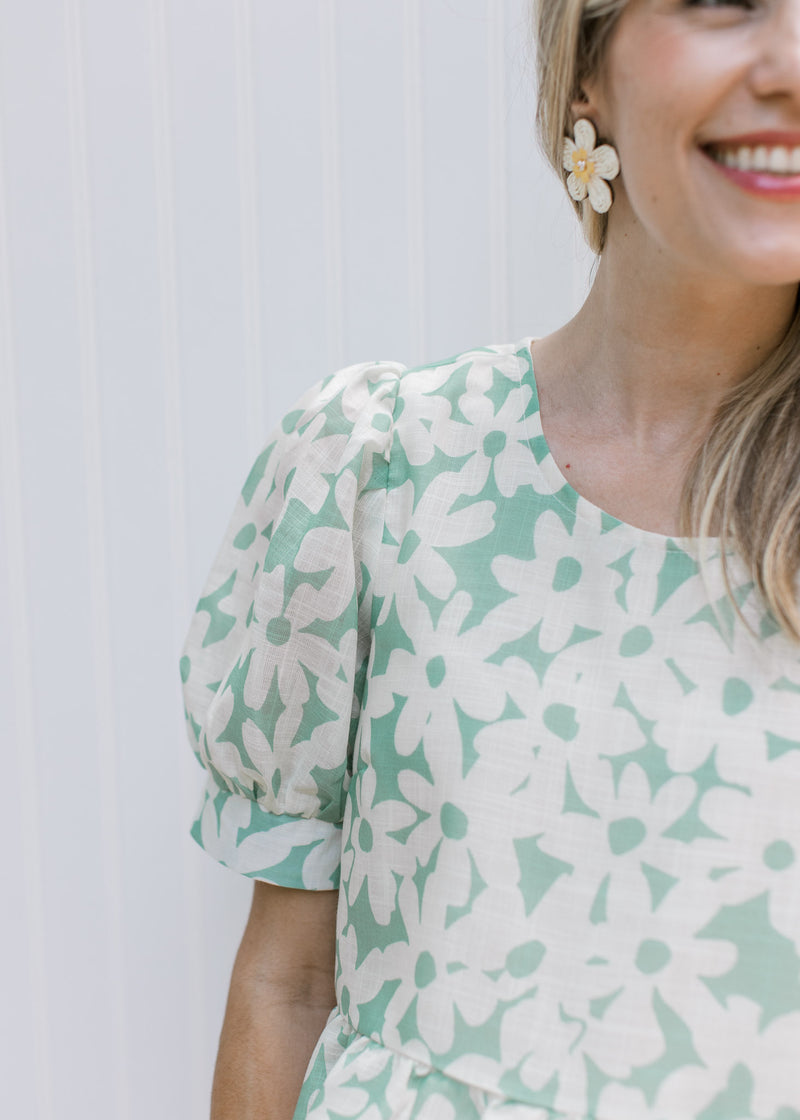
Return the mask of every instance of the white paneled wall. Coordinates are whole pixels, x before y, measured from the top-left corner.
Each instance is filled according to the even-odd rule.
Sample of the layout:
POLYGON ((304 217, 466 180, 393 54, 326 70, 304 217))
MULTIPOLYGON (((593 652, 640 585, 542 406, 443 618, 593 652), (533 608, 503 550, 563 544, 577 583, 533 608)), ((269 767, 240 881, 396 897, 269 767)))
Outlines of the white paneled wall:
POLYGON ((252 886, 209 861, 187 836, 202 779, 185 738, 177 658, 191 612, 250 463, 280 416, 308 384, 350 361, 387 357, 412 365, 476 345, 546 333, 570 316, 585 290, 588 263, 562 190, 534 149, 529 0, 0 0, 0 712, 3 752, 0 1037, 0 1116, 23 1120, 192 1120, 206 1116, 212 1067, 230 968, 252 886))

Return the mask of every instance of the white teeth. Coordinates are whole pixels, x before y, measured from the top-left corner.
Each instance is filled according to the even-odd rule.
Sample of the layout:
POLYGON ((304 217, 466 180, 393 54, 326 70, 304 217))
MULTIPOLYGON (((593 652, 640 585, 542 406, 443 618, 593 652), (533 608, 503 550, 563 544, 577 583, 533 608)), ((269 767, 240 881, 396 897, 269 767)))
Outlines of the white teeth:
POLYGON ((783 147, 776 147, 771 150, 768 155, 768 170, 775 173, 785 173, 789 171, 789 153, 787 148, 783 147))
POLYGON ((773 147, 762 145, 753 147, 742 145, 736 149, 730 148, 711 148, 708 153, 718 162, 730 168, 742 171, 760 171, 778 175, 800 174, 800 145, 790 148, 780 144, 773 147))

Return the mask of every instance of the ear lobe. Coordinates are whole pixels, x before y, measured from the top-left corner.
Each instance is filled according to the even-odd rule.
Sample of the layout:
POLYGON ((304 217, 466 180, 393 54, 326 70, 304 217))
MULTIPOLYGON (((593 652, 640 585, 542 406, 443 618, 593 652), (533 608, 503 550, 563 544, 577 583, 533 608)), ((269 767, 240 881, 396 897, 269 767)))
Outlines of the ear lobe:
POLYGON ((584 100, 576 99, 571 104, 571 119, 573 127, 577 120, 582 119, 590 119, 594 122, 594 114, 591 108, 588 99, 584 100))
POLYGON ((574 120, 584 117, 592 120, 599 134, 601 130, 600 124, 602 117, 600 91, 598 82, 593 79, 588 79, 581 84, 577 98, 570 104, 574 120))
POLYGON ((573 132, 577 122, 581 120, 588 120, 594 129, 596 135, 600 136, 600 129, 597 120, 597 114, 589 101, 583 102, 577 100, 572 102, 571 107, 572 118, 571 123, 571 128, 573 132))
POLYGON ((571 105, 572 117, 572 125, 573 131, 576 122, 582 119, 588 120, 592 125, 598 138, 597 142, 600 143, 602 138, 607 136, 602 123, 601 115, 597 110, 596 106, 589 100, 583 102, 575 100, 571 105))

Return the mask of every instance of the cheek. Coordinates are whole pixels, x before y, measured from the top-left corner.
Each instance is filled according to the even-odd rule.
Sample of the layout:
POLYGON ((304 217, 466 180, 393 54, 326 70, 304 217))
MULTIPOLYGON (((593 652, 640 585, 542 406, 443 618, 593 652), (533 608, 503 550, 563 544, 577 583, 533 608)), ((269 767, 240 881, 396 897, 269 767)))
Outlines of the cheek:
POLYGON ((645 209, 649 210, 662 205, 665 193, 669 193, 669 183, 676 172, 676 159, 667 149, 668 122, 661 117, 663 106, 646 119, 638 114, 628 122, 623 122, 619 130, 617 147, 620 160, 621 173, 620 177, 634 210, 645 209))
POLYGON ((614 139, 620 159, 622 181, 629 196, 632 208, 644 218, 645 212, 670 214, 688 203, 694 177, 693 159, 702 158, 698 151, 703 125, 717 113, 717 86, 704 75, 701 79, 689 69, 688 76, 684 77, 684 66, 676 64, 668 77, 658 70, 658 81, 639 68, 625 98, 617 103, 614 124, 614 139))
POLYGON ((623 84, 633 90, 654 94, 695 82, 705 69, 718 70, 730 64, 731 44, 727 38, 710 39, 685 25, 685 21, 661 14, 639 10, 639 14, 623 16, 609 46, 606 72, 612 88, 623 84))
POLYGON ((721 39, 707 39, 673 26, 657 16, 645 17, 620 24, 620 34, 613 40, 609 56, 609 108, 621 144, 626 136, 646 132, 658 137, 663 148, 686 149, 704 124, 728 99, 741 76, 742 62, 734 45, 721 39))
POLYGON ((621 171, 616 190, 621 199, 618 214, 626 227, 630 223, 646 231, 658 243, 669 243, 675 240, 686 221, 687 185, 686 156, 676 143, 674 121, 665 115, 663 100, 647 119, 637 112, 629 121, 621 122, 618 147, 621 171))

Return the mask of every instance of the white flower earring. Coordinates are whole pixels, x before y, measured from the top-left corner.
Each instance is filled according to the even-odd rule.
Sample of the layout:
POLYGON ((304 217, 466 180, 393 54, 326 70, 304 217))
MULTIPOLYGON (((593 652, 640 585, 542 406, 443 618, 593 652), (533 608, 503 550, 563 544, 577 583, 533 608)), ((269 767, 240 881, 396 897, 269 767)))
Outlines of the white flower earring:
POLYGON ((594 126, 588 119, 579 119, 574 126, 574 140, 567 136, 564 140, 562 162, 564 170, 568 172, 567 187, 569 194, 578 203, 588 198, 590 204, 597 213, 606 213, 612 205, 613 197, 611 189, 606 181, 616 178, 620 170, 618 154, 612 145, 606 143, 595 148, 596 134, 594 126))

